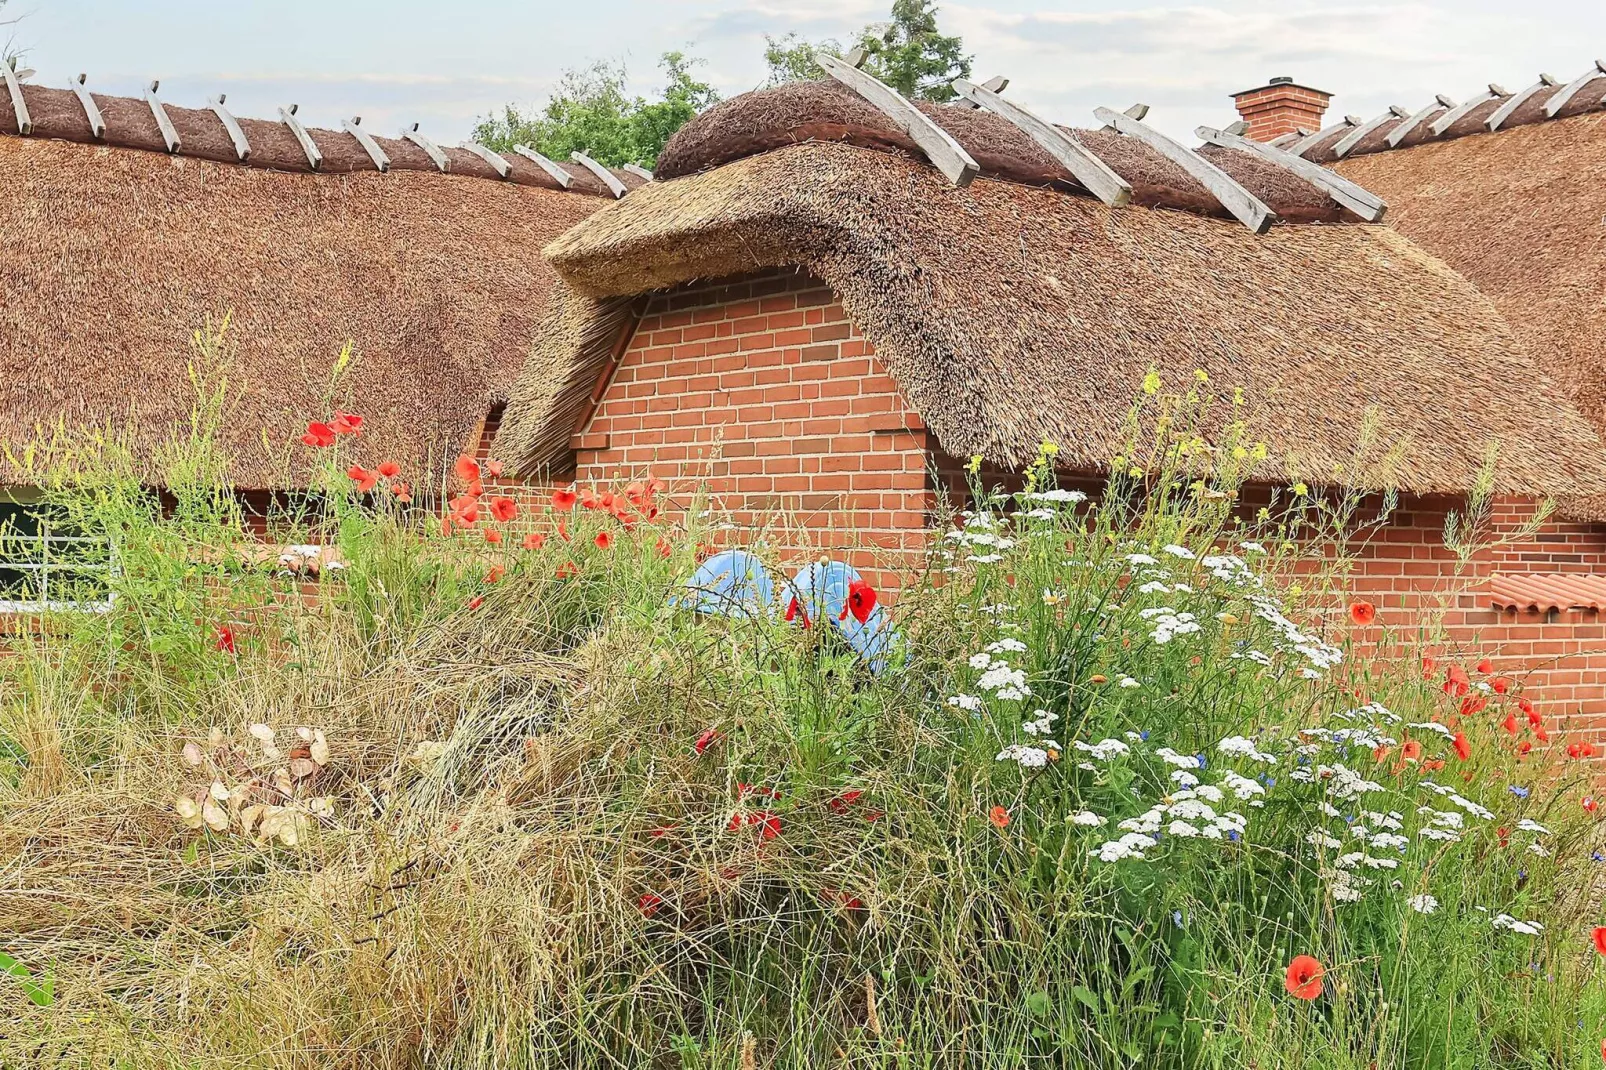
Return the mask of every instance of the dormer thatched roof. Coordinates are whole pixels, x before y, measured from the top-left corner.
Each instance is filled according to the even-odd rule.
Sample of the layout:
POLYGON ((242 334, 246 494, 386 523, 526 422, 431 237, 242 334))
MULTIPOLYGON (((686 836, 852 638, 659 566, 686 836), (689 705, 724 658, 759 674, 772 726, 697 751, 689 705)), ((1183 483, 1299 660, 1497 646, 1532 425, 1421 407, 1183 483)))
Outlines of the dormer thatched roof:
MULTIPOLYGON (((796 96, 762 100, 748 110, 773 107, 775 122, 735 122, 728 140, 687 127, 708 143, 681 158, 673 141, 660 160, 660 180, 569 231, 545 251, 562 277, 551 318, 511 401, 497 449, 524 471, 561 462, 598 374, 629 318, 629 298, 692 281, 794 265, 828 282, 946 452, 1015 466, 1030 459, 1044 439, 1059 444, 1063 463, 1099 471, 1121 447, 1127 412, 1150 367, 1175 386, 1203 369, 1217 391, 1245 390, 1249 433, 1270 443, 1276 456, 1261 476, 1396 487, 1426 493, 1471 487, 1491 441, 1501 445, 1501 487, 1528 493, 1565 494, 1604 484, 1601 440, 1529 359, 1493 307, 1464 278, 1390 229, 1357 224, 1276 226, 1261 236, 1234 222, 1182 211, 1108 207, 1055 181, 1029 185, 1019 174, 984 176, 959 189, 900 145, 786 143, 845 126, 838 111, 798 115, 796 96), (1517 391, 1553 412, 1541 440, 1493 402, 1517 391)), ((964 139, 964 120, 937 109, 943 125, 964 139)), ((1022 158, 1019 144, 997 156, 1022 158)))

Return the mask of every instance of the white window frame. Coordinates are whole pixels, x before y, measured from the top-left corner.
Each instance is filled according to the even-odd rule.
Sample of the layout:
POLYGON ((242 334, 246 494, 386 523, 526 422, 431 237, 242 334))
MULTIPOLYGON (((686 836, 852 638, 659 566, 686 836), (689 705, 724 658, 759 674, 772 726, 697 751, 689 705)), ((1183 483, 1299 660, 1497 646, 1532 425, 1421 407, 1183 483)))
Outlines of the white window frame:
MULTIPOLYGON (((49 551, 53 545, 88 543, 108 544, 106 539, 90 536, 71 536, 51 534, 48 525, 41 520, 41 533, 33 535, 7 533, 0 537, 0 569, 40 573, 40 598, 32 600, 0 599, 0 614, 22 614, 52 612, 75 612, 102 614, 109 612, 115 603, 115 592, 111 590, 109 581, 119 574, 115 543, 111 543, 108 563, 104 566, 52 566, 49 551), (52 571, 70 571, 76 573, 100 571, 103 567, 108 575, 107 598, 98 600, 50 599, 50 576, 52 571), (14 547, 23 547, 31 544, 39 547, 40 552, 16 559, 9 559, 14 547)), ((0 503, 23 505, 28 503, 14 500, 0 503)))

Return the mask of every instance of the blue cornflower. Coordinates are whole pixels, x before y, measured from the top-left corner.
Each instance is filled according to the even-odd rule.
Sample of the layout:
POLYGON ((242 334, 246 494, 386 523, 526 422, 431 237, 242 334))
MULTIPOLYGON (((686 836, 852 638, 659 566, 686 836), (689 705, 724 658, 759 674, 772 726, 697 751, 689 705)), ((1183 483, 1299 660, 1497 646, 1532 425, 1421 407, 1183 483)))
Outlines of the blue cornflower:
POLYGON ((1139 735, 1141 741, 1146 742, 1150 737, 1150 732, 1147 730, 1140 730, 1139 735))
POLYGON ((1591 857, 1593 862, 1599 863, 1606 862, 1606 855, 1604 855, 1598 851, 1593 852, 1591 857))
POLYGON ((1203 769, 1207 768, 1207 758, 1204 752, 1199 752, 1195 757, 1199 769, 1203 769))
POLYGON ((1510 785, 1508 789, 1511 793, 1519 798, 1528 798, 1531 791, 1527 788, 1514 785, 1510 785))
POLYGON ((1172 919, 1175 926, 1179 928, 1183 928, 1183 913, 1179 910, 1173 911, 1172 919))

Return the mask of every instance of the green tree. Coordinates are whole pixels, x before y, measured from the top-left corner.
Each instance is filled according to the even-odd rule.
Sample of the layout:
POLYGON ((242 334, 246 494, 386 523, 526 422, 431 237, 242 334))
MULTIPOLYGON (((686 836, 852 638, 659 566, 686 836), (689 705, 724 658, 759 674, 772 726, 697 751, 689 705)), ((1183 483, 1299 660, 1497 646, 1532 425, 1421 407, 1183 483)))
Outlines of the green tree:
MULTIPOLYGON (((862 68, 907 97, 938 102, 948 101, 956 95, 950 84, 955 78, 969 78, 973 58, 964 54, 961 37, 940 33, 933 0, 894 0, 890 21, 865 26, 853 44, 868 54, 862 68)), ((765 59, 769 69, 769 85, 823 76, 817 58, 823 54, 842 56, 841 44, 830 39, 812 43, 791 33, 779 38, 766 36, 765 59)))
POLYGON ((652 169, 666 141, 681 125, 719 99, 711 86, 696 79, 691 71, 699 61, 678 52, 666 52, 659 63, 667 78, 660 99, 652 100, 627 94, 625 65, 600 60, 587 67, 565 71, 557 91, 538 114, 526 115, 512 103, 505 106, 501 116, 487 116, 476 124, 472 137, 495 151, 508 151, 517 145, 527 145, 552 158, 565 161, 573 151, 581 151, 609 167, 632 163, 652 169))

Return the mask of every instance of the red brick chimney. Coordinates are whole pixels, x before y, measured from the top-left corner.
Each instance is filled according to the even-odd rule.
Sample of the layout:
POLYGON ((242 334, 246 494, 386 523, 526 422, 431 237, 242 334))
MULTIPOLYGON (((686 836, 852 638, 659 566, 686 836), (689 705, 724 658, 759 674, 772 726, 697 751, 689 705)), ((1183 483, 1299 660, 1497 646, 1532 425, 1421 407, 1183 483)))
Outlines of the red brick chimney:
POLYGON ((1231 94, 1241 118, 1249 125, 1246 136, 1254 140, 1267 141, 1299 129, 1318 130, 1331 97, 1330 93, 1297 84, 1289 76, 1273 77, 1267 85, 1231 94))

